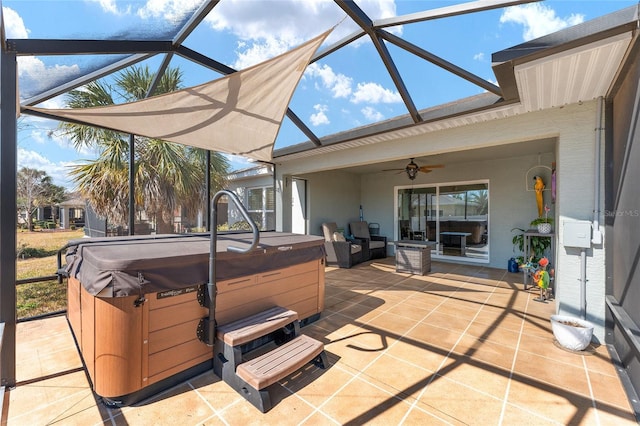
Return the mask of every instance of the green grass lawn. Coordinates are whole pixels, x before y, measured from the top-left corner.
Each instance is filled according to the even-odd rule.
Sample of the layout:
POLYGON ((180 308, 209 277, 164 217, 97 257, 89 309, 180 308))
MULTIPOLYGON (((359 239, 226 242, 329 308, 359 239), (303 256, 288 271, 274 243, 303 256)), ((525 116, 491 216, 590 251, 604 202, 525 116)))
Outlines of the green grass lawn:
MULTIPOLYGON (((17 236, 17 280, 21 279, 48 276, 55 274, 57 270, 57 251, 67 244, 69 240, 77 239, 83 236, 83 230, 69 231, 39 231, 34 232, 18 231, 17 236)), ((56 279, 48 282, 17 285, 17 318, 23 318, 66 309, 66 281, 59 285, 56 279)))

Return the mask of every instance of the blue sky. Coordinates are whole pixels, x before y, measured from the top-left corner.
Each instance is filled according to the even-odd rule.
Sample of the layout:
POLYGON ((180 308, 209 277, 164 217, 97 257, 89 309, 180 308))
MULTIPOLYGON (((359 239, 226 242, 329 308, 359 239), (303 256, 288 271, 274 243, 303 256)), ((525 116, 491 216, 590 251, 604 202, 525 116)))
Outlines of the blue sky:
MULTIPOLYGON (((390 28, 395 34, 495 84, 495 79, 491 67, 491 53, 638 3, 634 0, 581 1, 575 0, 549 1, 541 2, 390 28)), ((357 29, 340 8, 328 0, 223 0, 183 45, 237 69, 241 69, 279 54, 338 24, 327 43, 332 43, 357 29)), ((402 115, 407 112, 393 83, 374 53, 373 45, 364 38, 356 43, 313 64, 308 68, 291 102, 291 109, 320 137, 402 115)), ((185 9, 194 9, 200 0, 38 0, 3 0, 2 5, 7 38, 115 38, 124 33, 146 39, 170 31, 185 9)), ((24 116, 19 120, 18 165, 45 170, 57 184, 74 189, 66 175, 69 165, 94 156, 92 152, 76 152, 56 130, 58 122, 24 116)), ((388 47, 417 107, 421 109, 481 93, 482 89, 393 47, 388 47)), ((20 94, 37 93, 42 81, 67 80, 106 58, 90 56, 19 57, 20 94)), ((454 5, 465 1, 377 0, 355 1, 373 20, 454 5)), ((182 59, 174 59, 171 65, 180 67, 184 72, 184 87, 190 86, 221 77, 214 72, 197 67, 182 59)), ((276 148, 302 142, 308 139, 286 119, 276 142, 276 148)), ((55 108, 66 106, 62 96, 45 102, 42 106, 55 108)), ((250 166, 244 159, 231 157, 233 169, 250 166)), ((142 63, 153 70, 161 60, 154 58, 142 63)))

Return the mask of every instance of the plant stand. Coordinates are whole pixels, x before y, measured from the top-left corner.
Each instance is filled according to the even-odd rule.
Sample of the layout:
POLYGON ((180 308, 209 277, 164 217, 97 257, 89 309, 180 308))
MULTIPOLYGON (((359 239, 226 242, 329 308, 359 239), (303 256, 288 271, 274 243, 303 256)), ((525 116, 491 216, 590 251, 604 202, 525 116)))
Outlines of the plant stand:
MULTIPOLYGON (((531 237, 543 237, 551 239, 549 260, 551 265, 555 265, 555 233, 549 233, 545 234, 541 233, 533 229, 531 229, 523 233, 524 239, 524 254, 530 253, 530 245, 531 237)), ((524 273, 523 282, 525 291, 528 287, 529 277, 529 271, 525 268, 523 268, 524 273)))

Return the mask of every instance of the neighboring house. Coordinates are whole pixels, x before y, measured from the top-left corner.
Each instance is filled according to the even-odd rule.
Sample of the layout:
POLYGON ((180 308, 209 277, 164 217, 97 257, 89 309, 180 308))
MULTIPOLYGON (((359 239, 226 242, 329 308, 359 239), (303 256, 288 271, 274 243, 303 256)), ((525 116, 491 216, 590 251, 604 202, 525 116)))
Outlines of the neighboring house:
POLYGON ((60 229, 67 229, 83 227, 85 226, 86 218, 86 200, 79 197, 74 197, 58 204, 60 225, 60 229))
MULTIPOLYGON (((274 230, 276 221, 275 212, 275 192, 273 176, 273 167, 270 165, 257 165, 257 166, 235 171, 228 175, 228 189, 236 193, 246 208, 254 222, 259 225, 261 230, 274 230)), ((239 212, 232 204, 228 206, 228 222, 231 227, 235 222, 245 221, 239 212)))

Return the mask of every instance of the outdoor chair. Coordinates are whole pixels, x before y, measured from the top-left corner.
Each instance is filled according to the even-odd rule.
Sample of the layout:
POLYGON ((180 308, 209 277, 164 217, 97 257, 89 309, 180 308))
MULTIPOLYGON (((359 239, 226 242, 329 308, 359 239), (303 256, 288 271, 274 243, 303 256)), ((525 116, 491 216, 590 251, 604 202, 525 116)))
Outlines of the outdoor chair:
POLYGON ((358 241, 346 239, 342 232, 338 231, 336 223, 322 223, 325 240, 326 261, 327 265, 334 266, 336 265, 341 268, 350 268, 354 265, 361 262, 363 254, 362 250, 362 246, 358 241))
POLYGON ((387 237, 376 235, 370 235, 369 228, 367 221, 359 221, 357 222, 351 222, 349 225, 351 235, 355 238, 361 240, 363 248, 363 261, 374 259, 387 257, 387 237))

